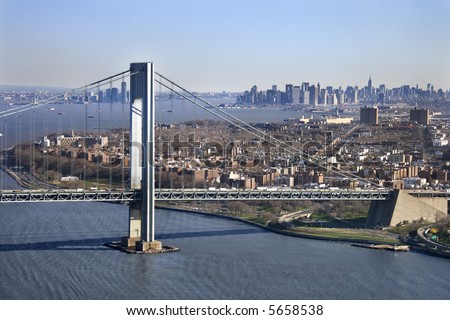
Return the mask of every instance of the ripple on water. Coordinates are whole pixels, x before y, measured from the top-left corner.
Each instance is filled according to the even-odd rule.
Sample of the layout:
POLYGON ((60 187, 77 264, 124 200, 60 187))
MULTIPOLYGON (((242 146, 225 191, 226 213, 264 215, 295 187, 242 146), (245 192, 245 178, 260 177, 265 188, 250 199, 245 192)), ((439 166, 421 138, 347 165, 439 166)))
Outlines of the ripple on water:
POLYGON ((2 204, 0 214, 0 259, 2 274, 0 281, 0 299, 7 299, 446 299, 450 299, 449 260, 416 253, 401 253, 355 248, 346 243, 320 241, 277 235, 241 222, 189 213, 161 210, 156 211, 156 232, 163 243, 181 248, 181 252, 155 255, 129 255, 101 246, 104 242, 116 240, 127 233, 127 206, 104 203, 52 203, 22 204, 2 204))

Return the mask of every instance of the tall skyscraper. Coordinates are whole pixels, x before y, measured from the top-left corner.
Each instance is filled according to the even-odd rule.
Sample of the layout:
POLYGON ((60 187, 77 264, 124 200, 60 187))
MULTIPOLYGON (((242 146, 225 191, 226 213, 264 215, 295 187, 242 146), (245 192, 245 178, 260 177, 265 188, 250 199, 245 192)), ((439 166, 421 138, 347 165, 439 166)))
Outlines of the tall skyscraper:
POLYGON ((117 103, 119 100, 119 93, 118 88, 115 88, 115 87, 111 89, 111 95, 109 103, 110 102, 117 103))
POLYGON ((353 99, 353 103, 358 103, 359 101, 358 90, 359 90, 358 86, 355 86, 354 90, 353 99))
POLYGON ((301 104, 308 105, 310 102, 310 92, 309 90, 307 91, 302 91, 302 97, 301 104))
POLYGON ((293 89, 293 85, 291 84, 286 84, 286 93, 287 103, 292 103, 293 89))
POLYGON ((301 88, 302 92, 303 90, 304 92, 309 90, 309 82, 303 82, 301 88))
POLYGON ((369 76, 368 84, 367 89, 367 97, 370 97, 368 98, 372 97, 372 83, 371 76, 369 76))
POLYGON ((109 88, 105 90, 104 98, 104 102, 111 102, 111 89, 109 88))
POLYGON ((293 87, 292 96, 292 103, 295 104, 300 104, 300 88, 299 86, 295 86, 293 87))
POLYGON ((127 101, 127 85, 125 81, 121 82, 121 101, 122 103, 126 103, 127 101))
POLYGON ((360 124, 378 125, 378 108, 376 107, 370 107, 364 106, 364 107, 360 109, 360 124))
POLYGON ((318 88, 313 85, 312 84, 309 88, 309 104, 313 106, 317 106, 318 102, 318 88))
POLYGON ((258 102, 257 97, 257 87, 255 84, 251 89, 250 93, 251 97, 249 98, 251 99, 250 103, 253 104, 254 104, 258 102))

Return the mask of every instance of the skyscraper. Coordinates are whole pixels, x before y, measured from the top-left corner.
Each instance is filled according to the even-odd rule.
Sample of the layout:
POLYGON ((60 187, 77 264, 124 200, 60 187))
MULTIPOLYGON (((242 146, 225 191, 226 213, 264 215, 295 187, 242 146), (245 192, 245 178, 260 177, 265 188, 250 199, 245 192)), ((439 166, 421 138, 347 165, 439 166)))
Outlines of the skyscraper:
POLYGON ((309 82, 303 82, 302 85, 301 90, 304 91, 304 92, 309 90, 309 82))
POLYGON ((251 99, 250 103, 253 104, 257 103, 258 102, 257 95, 257 86, 255 85, 251 88, 250 95, 251 95, 250 99, 251 99))
POLYGON ((313 106, 316 106, 318 103, 318 88, 313 85, 312 84, 309 88, 309 104, 313 106))
POLYGON ((369 76, 368 84, 367 89, 367 96, 368 98, 372 97, 372 83, 371 76, 369 76))
POLYGON ((287 103, 292 103, 293 91, 293 85, 291 84, 286 84, 286 93, 287 103))
POLYGON ((118 88, 114 87, 111 90, 111 94, 109 102, 117 103, 119 100, 119 93, 118 88))
POLYGON ((127 85, 125 81, 124 80, 121 84, 121 101, 122 103, 126 103, 127 101, 127 85))
POLYGON ((300 88, 299 86, 295 86, 293 87, 292 96, 292 103, 295 104, 299 104, 300 102, 300 88))

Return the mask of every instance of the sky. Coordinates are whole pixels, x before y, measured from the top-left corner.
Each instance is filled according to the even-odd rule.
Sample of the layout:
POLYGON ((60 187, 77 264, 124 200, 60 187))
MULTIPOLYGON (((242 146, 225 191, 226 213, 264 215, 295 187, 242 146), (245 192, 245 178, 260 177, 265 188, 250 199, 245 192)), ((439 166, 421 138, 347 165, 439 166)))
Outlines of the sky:
POLYGON ((376 88, 382 83, 389 87, 397 87, 406 84, 425 88, 428 82, 437 88, 450 89, 450 0, 208 0, 0 0, 0 85, 31 85, 65 87, 78 87, 128 69, 131 62, 152 61, 158 72, 193 91, 245 91, 255 84, 264 91, 275 84, 281 89, 288 83, 300 86, 302 82, 319 83, 326 86, 366 85, 370 75, 376 88))

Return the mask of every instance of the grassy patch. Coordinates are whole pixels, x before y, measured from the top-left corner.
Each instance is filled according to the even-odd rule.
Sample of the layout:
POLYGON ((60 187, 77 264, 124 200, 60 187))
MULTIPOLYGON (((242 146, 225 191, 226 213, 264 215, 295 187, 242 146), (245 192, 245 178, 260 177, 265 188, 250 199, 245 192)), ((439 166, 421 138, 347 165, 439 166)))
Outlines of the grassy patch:
POLYGON ((398 244, 401 242, 398 240, 393 238, 388 235, 377 235, 363 230, 332 228, 316 228, 298 227, 288 230, 295 233, 321 237, 325 238, 334 239, 344 239, 357 241, 359 240, 388 243, 393 244, 398 244))

